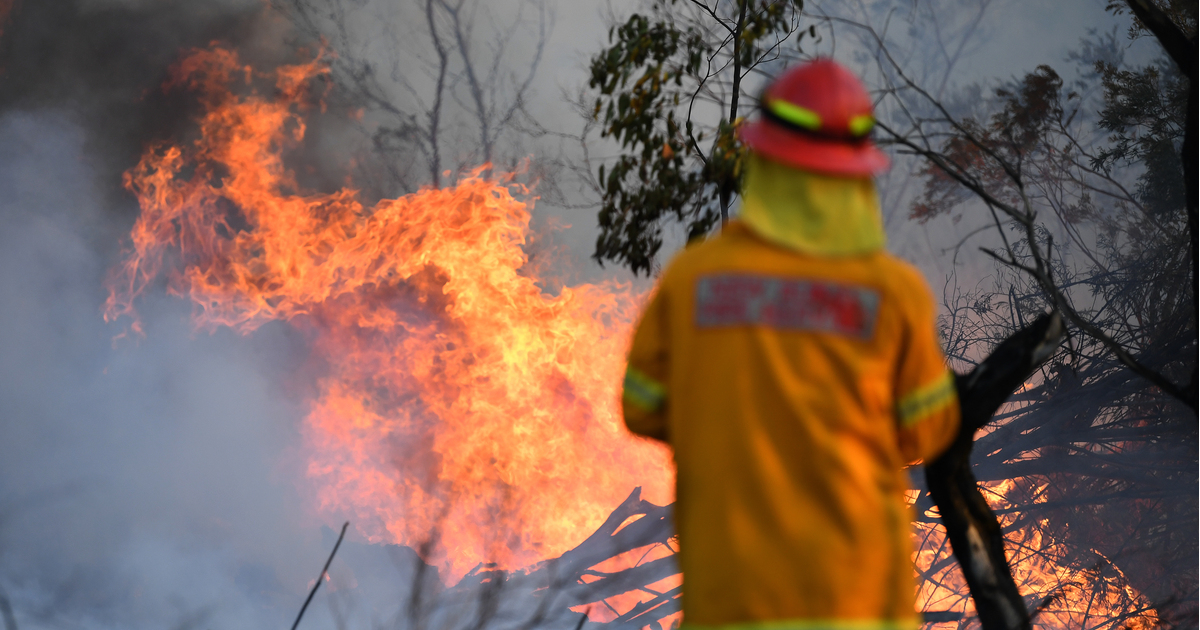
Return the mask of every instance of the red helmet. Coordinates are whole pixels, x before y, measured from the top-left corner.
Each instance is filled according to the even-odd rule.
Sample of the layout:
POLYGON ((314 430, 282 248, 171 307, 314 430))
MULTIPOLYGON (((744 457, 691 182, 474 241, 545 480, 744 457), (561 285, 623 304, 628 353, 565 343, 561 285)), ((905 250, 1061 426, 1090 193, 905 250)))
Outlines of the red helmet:
POLYGON ((739 137, 748 147, 766 157, 798 168, 831 175, 852 176, 869 176, 887 170, 889 158, 871 142, 868 135, 875 123, 870 97, 856 76, 833 60, 820 59, 788 70, 767 87, 760 102, 761 117, 739 129, 739 137))

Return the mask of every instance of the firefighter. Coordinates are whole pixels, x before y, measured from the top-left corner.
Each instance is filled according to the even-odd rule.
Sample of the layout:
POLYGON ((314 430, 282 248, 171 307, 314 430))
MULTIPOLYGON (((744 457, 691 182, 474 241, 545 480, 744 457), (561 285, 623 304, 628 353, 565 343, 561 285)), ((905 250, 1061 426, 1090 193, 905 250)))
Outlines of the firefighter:
POLYGON ((748 151, 740 218, 729 222, 718 236, 686 248, 668 264, 634 334, 623 389, 624 422, 632 432, 670 443, 677 467, 676 522, 684 584, 682 605, 685 627, 867 630, 917 627, 909 510, 904 499, 907 463, 934 458, 952 441, 960 420, 955 388, 937 337, 934 298, 918 270, 887 253, 878 197, 871 177, 887 168, 889 159, 869 140, 874 121, 870 97, 854 75, 831 60, 820 60, 786 71, 765 90, 758 119, 738 129, 748 151))

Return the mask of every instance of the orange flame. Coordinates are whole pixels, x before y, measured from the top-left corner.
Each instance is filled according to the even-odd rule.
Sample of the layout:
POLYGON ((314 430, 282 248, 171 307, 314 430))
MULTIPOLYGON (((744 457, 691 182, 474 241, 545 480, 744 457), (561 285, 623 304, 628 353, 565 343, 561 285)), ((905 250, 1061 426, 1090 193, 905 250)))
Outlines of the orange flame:
POLYGON ((132 246, 111 279, 105 319, 131 316, 135 333, 143 330, 133 302, 162 276, 170 291, 192 300, 195 325, 208 331, 225 325, 246 335, 268 322, 283 321, 305 332, 324 370, 305 422, 309 475, 315 482, 321 511, 353 514, 358 529, 371 540, 417 545, 436 537, 439 562, 457 576, 484 559, 511 569, 562 553, 592 532, 635 485, 643 485, 646 498, 661 503, 672 501, 672 472, 665 448, 628 436, 620 422, 618 397, 628 333, 642 296, 617 283, 568 287, 553 296, 541 290, 523 249, 531 219, 521 186, 470 175, 450 189, 431 189, 364 208, 353 189, 327 194, 304 194, 282 160, 283 149, 303 139, 306 84, 326 70, 319 60, 277 70, 273 98, 263 98, 248 86, 237 95, 230 86, 262 80, 225 48, 192 51, 175 69, 171 85, 198 90, 206 110, 193 145, 154 147, 124 178, 143 210, 132 232, 132 246))
MULTIPOLYGON (((1160 625, 1157 612, 1144 596, 1131 587, 1121 570, 1098 553, 1090 566, 1072 567, 1069 550, 1050 533, 1046 522, 1019 522, 1016 512, 1006 510, 1016 504, 1009 497, 1026 495, 1031 488, 1036 502, 1044 502, 1044 485, 1032 477, 981 484, 986 499, 998 517, 1005 534, 1005 550, 1019 591, 1038 608, 1034 618, 1034 627, 1046 629, 1107 628, 1123 627, 1132 630, 1146 630, 1160 625)), ((918 549, 914 557, 919 579, 918 608, 924 610, 949 610, 974 615, 975 609, 964 575, 952 559, 949 542, 942 525, 917 522, 913 535, 918 549)), ((960 627, 972 627, 965 620, 952 623, 960 627)))
MULTIPOLYGON (((452 188, 422 192, 364 208, 353 189, 326 194, 305 194, 283 163, 282 151, 302 140, 310 79, 327 71, 318 60, 276 70, 273 99, 253 92, 256 74, 227 49, 195 51, 177 65, 168 86, 197 90, 206 109, 194 144, 150 149, 124 179, 142 207, 126 257, 111 277, 105 319, 131 317, 134 332, 143 332, 133 303, 163 276, 169 291, 192 300, 195 324, 205 331, 227 326, 247 335, 268 322, 283 321, 305 332, 324 370, 305 421, 310 476, 315 482, 321 511, 354 513, 358 529, 371 540, 418 546, 435 536, 439 562, 457 576, 482 559, 513 569, 561 554, 594 530, 635 485, 643 485, 646 498, 661 505, 672 500, 672 474, 666 449, 628 436, 620 424, 617 399, 626 339, 641 297, 618 284, 579 285, 551 296, 540 289, 523 250, 531 219, 520 186, 470 175, 452 188), (240 96, 230 88, 238 82, 248 86, 240 96)), ((1020 591, 1048 600, 1035 625, 1056 628, 1096 627, 1096 620, 1122 620, 1130 628, 1154 626, 1158 616, 1115 569, 1070 569, 1065 550, 1038 524, 1017 526, 1011 513, 1001 518, 1020 591)), ((921 579, 919 609, 973 612, 970 596, 939 526, 917 523, 916 567, 921 579)), ((651 595, 634 591, 586 608, 597 621, 610 619, 651 595)), ((597 566, 614 571, 671 553, 673 549, 640 549, 597 566)), ((997 510, 1006 507, 1017 480, 990 485, 988 499, 997 510)), ((651 586, 656 592, 678 587, 678 575, 651 586)))

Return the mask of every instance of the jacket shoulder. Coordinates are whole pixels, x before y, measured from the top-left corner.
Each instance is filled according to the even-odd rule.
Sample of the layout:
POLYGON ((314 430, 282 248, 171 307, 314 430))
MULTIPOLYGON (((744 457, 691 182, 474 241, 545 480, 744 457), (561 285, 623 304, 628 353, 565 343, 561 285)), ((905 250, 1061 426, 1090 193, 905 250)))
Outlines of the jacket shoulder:
POLYGON ((889 253, 884 252, 879 254, 879 263, 883 269, 883 275, 896 290, 907 293, 915 292, 925 295, 932 296, 932 292, 923 272, 914 265, 889 253))
POLYGON ((902 315, 905 320, 912 322, 924 322, 936 319, 938 309, 937 300, 923 272, 915 266, 889 253, 881 253, 879 263, 882 267, 880 275, 885 294, 891 296, 889 301, 902 315))
POLYGON ((720 257, 720 253, 728 250, 739 235, 723 232, 689 244, 682 250, 676 253, 664 267, 659 279, 660 285, 664 285, 676 279, 691 276, 700 268, 709 266, 720 257))

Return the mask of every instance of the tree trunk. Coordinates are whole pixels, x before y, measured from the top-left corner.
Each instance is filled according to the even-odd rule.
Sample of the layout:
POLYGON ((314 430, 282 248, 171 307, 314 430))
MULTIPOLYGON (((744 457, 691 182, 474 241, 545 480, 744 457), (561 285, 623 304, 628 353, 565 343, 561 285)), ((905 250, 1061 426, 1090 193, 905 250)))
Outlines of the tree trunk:
POLYGON ((963 571, 984 630, 1028 630, 1031 626, 1031 617, 1013 579, 1004 551, 1002 532, 998 521, 985 500, 971 471, 970 456, 976 430, 984 426, 999 407, 1055 350, 1064 338, 1065 332, 1060 315, 1054 313, 1042 316, 1004 341, 968 375, 958 375, 956 382, 962 414, 962 425, 955 441, 942 456, 925 467, 926 480, 931 496, 939 511, 955 556, 963 571))

